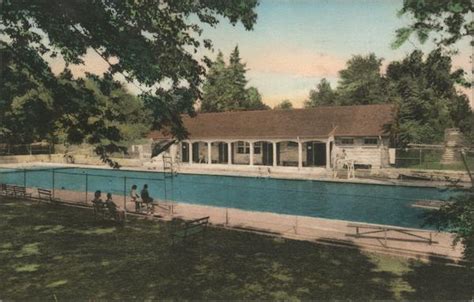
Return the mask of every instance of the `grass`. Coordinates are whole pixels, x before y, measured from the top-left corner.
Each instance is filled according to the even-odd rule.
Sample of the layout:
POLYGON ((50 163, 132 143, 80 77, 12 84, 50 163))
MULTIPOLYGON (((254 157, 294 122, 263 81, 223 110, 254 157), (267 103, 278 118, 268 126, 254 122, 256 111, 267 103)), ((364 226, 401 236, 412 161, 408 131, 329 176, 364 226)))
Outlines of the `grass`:
POLYGON ((123 228, 117 227, 111 222, 95 222, 91 210, 60 206, 5 200, 0 200, 0 291, 0 300, 139 299, 206 300, 247 300, 372 299, 470 299, 472 295, 471 273, 464 268, 431 262, 425 263, 417 261, 362 252, 356 249, 347 249, 215 228, 209 228, 203 241, 195 240, 173 248, 170 243, 170 223, 142 220, 131 218, 123 228))

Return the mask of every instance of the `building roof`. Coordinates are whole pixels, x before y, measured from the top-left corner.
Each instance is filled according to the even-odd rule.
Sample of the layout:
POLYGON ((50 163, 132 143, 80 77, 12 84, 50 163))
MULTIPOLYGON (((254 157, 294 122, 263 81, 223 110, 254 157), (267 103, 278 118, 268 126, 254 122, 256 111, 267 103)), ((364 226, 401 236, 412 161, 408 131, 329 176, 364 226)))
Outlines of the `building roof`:
MULTIPOLYGON (((200 113, 195 117, 183 116, 184 125, 189 133, 189 139, 221 139, 296 138, 326 138, 332 136, 387 136, 386 127, 394 122, 395 106, 387 104, 378 105, 338 106, 330 106, 302 109, 278 110, 242 111, 211 113, 200 113)), ((161 132, 153 130, 148 137, 155 139, 168 138, 161 132)))

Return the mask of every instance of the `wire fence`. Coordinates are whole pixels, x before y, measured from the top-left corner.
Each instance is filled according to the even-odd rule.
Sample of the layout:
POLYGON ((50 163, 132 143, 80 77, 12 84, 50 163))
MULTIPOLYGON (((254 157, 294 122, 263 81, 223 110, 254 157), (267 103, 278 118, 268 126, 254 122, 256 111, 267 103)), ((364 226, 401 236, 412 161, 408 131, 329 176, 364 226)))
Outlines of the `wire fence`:
POLYGON ((26 155, 47 154, 54 154, 54 145, 46 143, 36 143, 34 144, 0 144, 0 156, 17 155, 26 155))
POLYGON ((471 171, 474 171, 474 150, 465 150, 464 155, 466 161, 465 165, 461 151, 462 150, 446 150, 443 148, 406 148, 404 149, 396 149, 395 158, 395 167, 398 168, 423 169, 440 170, 445 170, 466 171, 466 164, 471 171))
POLYGON ((305 220, 314 227, 314 222, 308 222, 311 217, 394 225, 406 227, 420 227, 422 223, 420 216, 425 210, 412 206, 419 200, 446 200, 459 192, 452 190, 429 188, 336 183, 307 180, 285 180, 266 178, 236 177, 186 174, 174 175, 172 173, 99 169, 65 168, 0 169, 0 183, 23 186, 35 197, 39 196, 36 188, 51 189, 54 197, 66 202, 82 205, 91 205, 96 191, 101 190, 103 200, 107 192, 112 194, 114 202, 128 212, 136 212, 135 203, 131 201, 130 192, 132 185, 137 185, 139 194, 141 188, 147 183, 151 195, 156 201, 156 214, 196 218, 209 215, 214 223, 229 225, 251 225, 255 228, 271 228, 278 231, 297 227, 301 228, 305 220), (169 207, 159 207, 164 204, 169 207))

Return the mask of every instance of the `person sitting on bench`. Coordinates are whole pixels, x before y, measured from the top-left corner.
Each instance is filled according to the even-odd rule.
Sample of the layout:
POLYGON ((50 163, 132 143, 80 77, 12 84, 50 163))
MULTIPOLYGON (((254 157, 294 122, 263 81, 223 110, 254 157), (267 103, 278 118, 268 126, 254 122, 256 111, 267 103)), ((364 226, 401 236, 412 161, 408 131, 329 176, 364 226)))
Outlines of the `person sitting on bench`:
POLYGON ((92 201, 93 204, 98 207, 104 207, 105 205, 101 198, 101 192, 102 191, 98 190, 94 193, 94 199, 92 201))
POLYGON ((107 208, 112 216, 117 222, 121 222, 125 221, 125 211, 119 207, 113 202, 111 193, 107 193, 107 198, 105 202, 105 204, 107 208))
POLYGON ((135 211, 138 212, 140 211, 140 203, 139 199, 140 197, 137 192, 137 187, 136 185, 132 185, 130 193, 131 200, 135 203, 135 211))
POLYGON ((146 183, 141 191, 141 194, 142 202, 146 204, 147 206, 147 210, 151 210, 151 203, 153 202, 153 198, 150 197, 148 190, 148 186, 146 183))
POLYGON ((100 190, 96 190, 94 194, 94 198, 92 201, 94 211, 95 215, 101 214, 102 215, 104 214, 105 204, 102 200, 101 197, 101 192, 100 190))

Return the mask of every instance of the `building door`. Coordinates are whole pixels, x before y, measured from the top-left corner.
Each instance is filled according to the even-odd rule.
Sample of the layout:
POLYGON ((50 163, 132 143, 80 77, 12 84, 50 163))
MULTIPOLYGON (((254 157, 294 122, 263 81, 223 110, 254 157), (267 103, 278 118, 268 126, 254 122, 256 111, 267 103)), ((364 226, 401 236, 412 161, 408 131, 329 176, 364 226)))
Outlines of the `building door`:
POLYGON ((199 163, 199 142, 196 142, 192 144, 192 161, 196 163, 199 163))
POLYGON ((269 165, 269 166, 273 165, 273 144, 271 143, 266 142, 262 142, 262 153, 263 151, 262 158, 262 164, 265 165, 269 165))
POLYGON ((315 142, 307 142, 306 145, 306 166, 325 166, 326 164, 326 145, 325 143, 315 142))
POLYGON ((184 162, 189 162, 189 144, 185 142, 182 142, 181 145, 181 161, 184 162))
POLYGON ((226 143, 219 143, 218 146, 219 159, 219 163, 228 163, 228 144, 226 143))
POLYGON ((318 142, 313 144, 314 160, 314 166, 326 166, 326 145, 327 144, 318 142))
POLYGON ((308 142, 307 144, 306 142, 306 166, 313 166, 314 162, 314 147, 312 142, 308 142))

